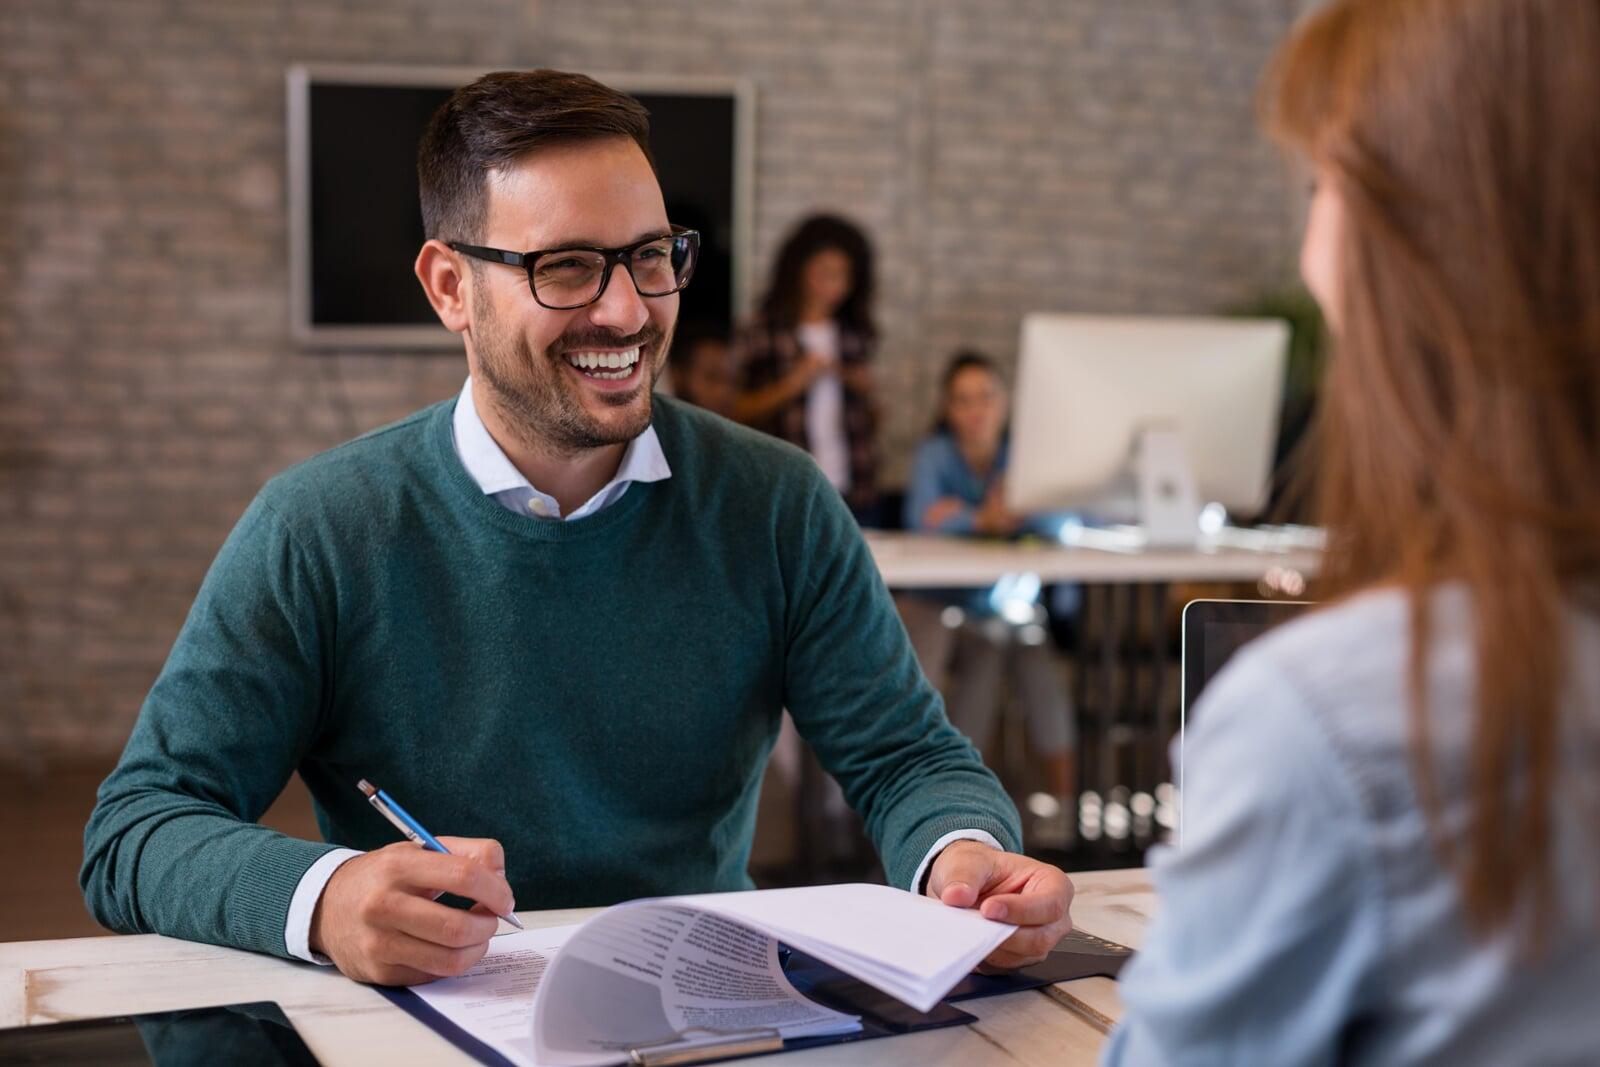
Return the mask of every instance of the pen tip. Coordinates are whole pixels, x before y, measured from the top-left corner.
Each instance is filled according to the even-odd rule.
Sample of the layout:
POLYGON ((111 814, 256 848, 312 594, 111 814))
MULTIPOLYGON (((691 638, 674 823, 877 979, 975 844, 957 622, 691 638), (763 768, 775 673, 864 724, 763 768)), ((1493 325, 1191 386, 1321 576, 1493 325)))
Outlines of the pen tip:
POLYGON ((365 779, 361 779, 358 783, 358 789, 365 795, 370 798, 377 792, 377 788, 365 779))

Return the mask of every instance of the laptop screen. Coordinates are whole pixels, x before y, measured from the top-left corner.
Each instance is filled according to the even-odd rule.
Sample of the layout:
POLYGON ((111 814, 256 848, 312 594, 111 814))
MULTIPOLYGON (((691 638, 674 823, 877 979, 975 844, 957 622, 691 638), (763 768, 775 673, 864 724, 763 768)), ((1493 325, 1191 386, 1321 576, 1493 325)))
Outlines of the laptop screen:
POLYGON ((1202 691, 1240 648, 1273 627, 1292 618, 1310 606, 1308 602, 1266 601, 1195 600, 1186 605, 1182 617, 1182 683, 1178 766, 1177 771, 1179 800, 1178 835, 1181 839, 1185 742, 1188 717, 1202 691))
POLYGON ((1185 718, 1205 687, 1240 648, 1273 627, 1299 614, 1309 606, 1307 602, 1262 601, 1195 600, 1185 606, 1182 622, 1182 708, 1185 718))

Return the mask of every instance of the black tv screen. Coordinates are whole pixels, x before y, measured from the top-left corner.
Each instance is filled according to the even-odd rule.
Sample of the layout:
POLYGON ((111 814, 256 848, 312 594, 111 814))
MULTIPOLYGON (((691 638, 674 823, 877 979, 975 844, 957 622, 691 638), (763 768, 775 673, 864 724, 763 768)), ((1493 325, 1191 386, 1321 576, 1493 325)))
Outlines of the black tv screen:
MULTIPOLYGON (((326 70, 300 67, 290 74, 291 181, 295 183, 291 284, 295 334, 304 343, 349 346, 454 348, 454 338, 440 326, 411 269, 423 238, 416 174, 416 152, 425 124, 456 86, 477 77, 478 71, 418 69, 408 84, 406 71, 393 68, 341 68, 326 70)), ((736 307, 734 287, 740 255, 743 182, 740 138, 744 88, 730 81, 723 89, 696 85, 692 91, 634 88, 611 81, 634 96, 651 112, 651 145, 671 222, 700 230, 703 248, 694 280, 681 297, 680 320, 729 329, 736 307)))

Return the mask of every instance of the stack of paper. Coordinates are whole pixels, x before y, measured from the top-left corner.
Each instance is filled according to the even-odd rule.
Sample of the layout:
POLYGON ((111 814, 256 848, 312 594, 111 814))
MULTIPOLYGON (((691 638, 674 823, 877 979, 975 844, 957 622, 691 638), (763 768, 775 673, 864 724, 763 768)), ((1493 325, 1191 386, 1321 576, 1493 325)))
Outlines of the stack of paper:
POLYGON ((810 1002, 790 983, 778 960, 781 941, 925 1012, 1016 928, 882 885, 839 885, 640 900, 612 907, 579 927, 539 930, 498 938, 483 962, 466 976, 415 988, 415 993, 440 1015, 512 1063, 533 1067, 596 1067, 626 1063, 635 1048, 684 1052, 752 1038, 771 1041, 852 1032, 861 1026, 858 1018, 810 1002))
POLYGON ((854 884, 639 900, 614 907, 581 926, 552 965, 535 1002, 534 1039, 539 1063, 589 1067, 625 1062, 634 1048, 692 1047, 766 1033, 784 1038, 832 1032, 855 1021, 807 1001, 786 979, 777 963, 780 940, 925 1012, 1016 928, 885 886, 854 884))
POLYGON ((935 900, 879 885, 847 884, 672 898, 674 903, 711 911, 743 923, 839 969, 926 1013, 955 985, 1017 928, 983 919, 976 911, 951 908, 935 900))

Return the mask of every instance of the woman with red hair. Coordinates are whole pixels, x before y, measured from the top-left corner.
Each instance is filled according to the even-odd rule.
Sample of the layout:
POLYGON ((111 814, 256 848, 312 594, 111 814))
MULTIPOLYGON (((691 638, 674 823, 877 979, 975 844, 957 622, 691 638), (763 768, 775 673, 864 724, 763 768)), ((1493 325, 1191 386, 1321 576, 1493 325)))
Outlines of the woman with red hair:
POLYGON ((1108 1064, 1591 1064, 1600 1062, 1600 4, 1592 0, 1335 0, 1298 27, 1273 68, 1265 98, 1273 131, 1316 172, 1301 269, 1330 321, 1337 349, 1324 386, 1317 471, 1322 517, 1330 532, 1326 606, 1245 649, 1206 691, 1188 740, 1182 845, 1152 860, 1163 909, 1120 986, 1127 1010, 1104 1055, 1108 1064))

